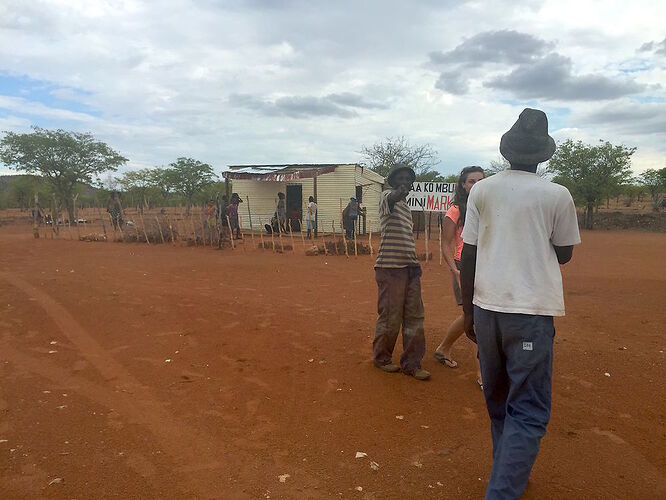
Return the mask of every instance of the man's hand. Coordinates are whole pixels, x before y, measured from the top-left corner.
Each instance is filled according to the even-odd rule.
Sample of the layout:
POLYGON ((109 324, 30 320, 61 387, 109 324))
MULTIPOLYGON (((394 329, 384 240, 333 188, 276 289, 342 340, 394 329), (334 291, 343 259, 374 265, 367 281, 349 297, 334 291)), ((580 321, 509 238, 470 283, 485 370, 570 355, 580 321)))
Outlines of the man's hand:
POLYGON ((391 212, 395 203, 405 199, 409 193, 409 186, 403 185, 399 185, 392 190, 388 197, 389 205, 391 212))
POLYGON ((472 340, 472 341, 476 342, 476 337, 474 327, 474 319, 473 314, 464 313, 464 329, 466 336, 472 340))

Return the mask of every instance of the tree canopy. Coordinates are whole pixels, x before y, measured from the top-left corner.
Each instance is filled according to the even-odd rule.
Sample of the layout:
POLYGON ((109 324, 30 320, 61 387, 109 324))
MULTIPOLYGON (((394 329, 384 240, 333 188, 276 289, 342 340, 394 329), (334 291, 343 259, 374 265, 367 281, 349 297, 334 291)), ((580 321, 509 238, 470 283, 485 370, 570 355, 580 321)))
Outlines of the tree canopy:
POLYGON ((597 145, 591 145, 569 139, 559 145, 555 153, 548 163, 548 171, 554 175, 553 181, 566 186, 570 191, 575 201, 585 207, 585 228, 592 229, 594 222, 594 210, 606 197, 611 195, 620 187, 629 183, 631 179, 631 157, 637 148, 620 145, 614 145, 606 141, 602 141, 597 145))
POLYGON ((659 210, 663 203, 662 195, 666 190, 666 167, 656 170, 658 169, 649 169, 643 172, 639 177, 639 181, 648 191, 652 199, 653 209, 655 210, 659 210))
POLYGON ((67 207, 70 219, 74 217, 73 197, 78 183, 91 183, 94 177, 108 170, 114 171, 128 160, 103 142, 98 141, 89 133, 70 132, 61 129, 51 130, 33 126, 32 132, 26 133, 6 132, 0 143, 0 161, 14 169, 43 176, 52 188, 61 205, 67 207))
POLYGON ((391 168, 395 163, 402 162, 414 169, 417 181, 434 182, 443 182, 443 176, 433 168, 439 163, 438 155, 431 144, 412 145, 404 136, 393 138, 387 138, 370 146, 362 146, 360 153, 371 169, 386 178, 391 168))
POLYGON ((188 214, 192 204, 192 200, 195 195, 203 190, 215 180, 216 176, 211 166, 198 160, 182 157, 169 165, 173 172, 174 185, 175 191, 179 192, 186 200, 188 214))

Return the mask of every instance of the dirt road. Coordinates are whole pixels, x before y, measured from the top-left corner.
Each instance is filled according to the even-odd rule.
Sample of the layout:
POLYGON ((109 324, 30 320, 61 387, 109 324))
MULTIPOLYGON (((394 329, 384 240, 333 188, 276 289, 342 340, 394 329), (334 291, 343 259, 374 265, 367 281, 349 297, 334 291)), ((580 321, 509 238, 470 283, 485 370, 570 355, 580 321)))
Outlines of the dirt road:
MULTIPOLYGON (((0 497, 5 498, 207 498, 481 498, 490 469, 490 436, 483 398, 475 383, 472 344, 461 338, 454 351, 461 368, 447 370, 431 358, 444 329, 457 313, 447 272, 432 262, 424 269, 423 288, 428 346, 424 367, 434 374, 428 383, 377 371, 369 361, 377 292, 370 258, 310 257, 239 248, 234 251, 170 246, 32 239, 28 226, 4 226, 0 232, 0 497)), ((557 321, 553 408, 552 419, 527 491, 527 498, 666 498, 666 388, 664 367, 666 344, 666 238, 663 234, 598 232, 583 234, 584 242, 564 271, 568 316, 557 321)))

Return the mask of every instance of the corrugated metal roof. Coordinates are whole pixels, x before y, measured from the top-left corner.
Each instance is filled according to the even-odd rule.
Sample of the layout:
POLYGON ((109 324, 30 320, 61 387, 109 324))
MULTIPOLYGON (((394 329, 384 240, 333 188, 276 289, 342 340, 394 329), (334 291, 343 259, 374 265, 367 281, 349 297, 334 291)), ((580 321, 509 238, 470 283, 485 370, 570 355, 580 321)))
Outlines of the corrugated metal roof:
POLYGON ((230 171, 222 173, 224 177, 230 179, 251 179, 263 181, 289 181, 298 179, 309 178, 327 173, 333 172, 337 167, 345 165, 357 165, 352 163, 346 163, 342 164, 296 164, 274 165, 229 165, 230 171))

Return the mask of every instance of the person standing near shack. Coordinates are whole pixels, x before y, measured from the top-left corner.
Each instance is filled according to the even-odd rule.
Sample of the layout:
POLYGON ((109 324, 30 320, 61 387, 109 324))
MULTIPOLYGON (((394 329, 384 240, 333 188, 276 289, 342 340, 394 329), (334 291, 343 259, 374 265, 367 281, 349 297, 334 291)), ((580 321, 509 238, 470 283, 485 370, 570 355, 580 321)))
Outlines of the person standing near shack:
POLYGON ((381 195, 379 209, 381 232, 381 241, 375 265, 375 275, 378 287, 378 313, 373 344, 373 359, 375 366, 386 372, 393 373, 402 370, 404 374, 413 376, 418 380, 427 380, 430 376, 429 372, 421 368, 421 362, 425 353, 424 310, 421 294, 421 267, 416 255, 415 249, 411 211, 405 200, 415 179, 414 170, 402 163, 397 163, 390 170, 387 181, 392 189, 384 191, 381 195), (403 350, 399 366, 393 363, 392 354, 402 326, 403 350))
POLYGON ((349 240, 353 239, 355 233, 357 218, 358 220, 359 205, 356 198, 352 197, 346 207, 343 211, 343 223, 346 231, 346 235, 349 240))
POLYGON ((315 201, 313 196, 310 196, 307 207, 307 238, 310 239, 313 237, 313 234, 316 230, 316 224, 317 204, 315 201))
POLYGON ((229 218, 229 225, 231 229, 233 235, 235 233, 234 239, 241 239, 239 223, 238 209, 239 205, 242 201, 237 193, 233 193, 231 200, 227 208, 227 214, 229 218))
POLYGON ((216 217, 219 230, 218 249, 221 249, 223 243, 226 242, 228 238, 227 235, 228 226, 226 218, 228 205, 228 198, 226 194, 221 197, 218 205, 216 217))
POLYGON ((276 213, 278 221, 279 226, 279 230, 284 233, 286 230, 286 207, 285 194, 279 191, 278 196, 278 201, 276 209, 276 213))
POLYGON ((122 206, 119 197, 119 193, 116 191, 112 191, 109 199, 107 203, 107 211, 111 217, 114 230, 122 228, 123 222, 123 215, 122 206))
POLYGON ((548 134, 548 122, 545 112, 528 108, 522 111, 514 126, 501 138, 500 151, 512 167, 476 184, 469 194, 466 219, 462 235, 464 243, 461 262, 461 276, 465 329, 469 336, 476 336, 483 379, 485 401, 490 418, 493 447, 493 464, 486 492, 486 499, 518 499, 524 491, 550 417, 552 386, 553 341, 555 334, 553 317, 565 315, 560 266, 570 261, 574 245, 581 243, 573 198, 565 187, 539 177, 536 173, 538 164, 548 160, 556 150, 555 142, 548 134))

